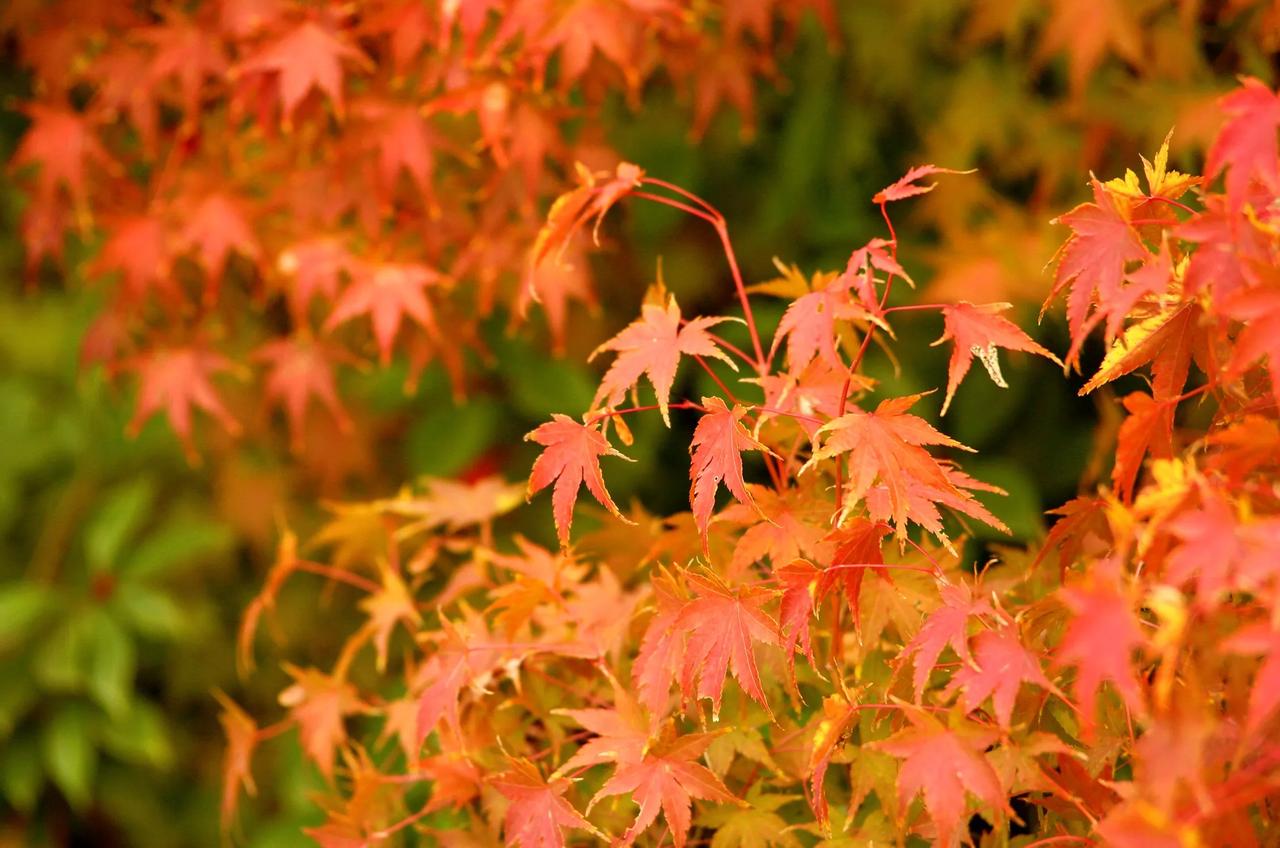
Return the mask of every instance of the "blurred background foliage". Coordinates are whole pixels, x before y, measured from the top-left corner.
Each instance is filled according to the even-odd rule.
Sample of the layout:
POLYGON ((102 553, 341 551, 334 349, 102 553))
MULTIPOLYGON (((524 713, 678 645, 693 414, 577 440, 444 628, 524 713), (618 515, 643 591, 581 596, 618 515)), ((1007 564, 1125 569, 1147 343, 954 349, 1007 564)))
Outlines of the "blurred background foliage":
MULTIPOLYGON (((485 325, 486 356, 475 355, 462 393, 436 365, 412 382, 405 364, 344 375, 358 433, 345 438, 319 416, 307 437, 320 448, 298 456, 279 445, 205 432, 200 466, 189 465, 166 424, 154 419, 135 440, 123 435, 132 404, 100 372, 80 367, 82 337, 97 308, 92 287, 73 277, 24 284, 15 223, 24 198, 10 181, 0 192, 0 534, 0 845, 216 845, 222 741, 213 690, 226 690, 255 715, 271 715, 284 672, 257 674, 249 688, 235 674, 234 647, 239 615, 260 585, 283 522, 308 531, 327 519, 324 501, 383 495, 423 475, 524 478, 532 456, 520 437, 555 411, 578 415, 590 402, 599 366, 584 364, 591 349, 631 319, 661 256, 664 277, 687 313, 733 311, 732 290, 714 232, 667 209, 632 201, 609 218, 593 266, 602 304, 572 313, 567 351, 552 357, 539 321, 514 334, 501 314, 485 325)), ((921 161, 979 172, 949 179, 896 222, 905 265, 921 285, 902 299, 1014 301, 1021 325, 1032 328, 1049 280, 1043 270, 1061 237, 1049 220, 1085 196, 1087 173, 1118 176, 1175 126, 1174 159, 1192 170, 1217 120, 1213 101, 1243 72, 1275 84, 1278 10, 1269 2, 867 0, 838 4, 839 32, 827 33, 814 21, 778 55, 773 84, 759 91, 754 126, 723 113, 698 140, 690 135, 688 106, 655 82, 635 109, 618 97, 608 110, 605 131, 622 156, 713 201, 726 215, 749 283, 776 277, 774 257, 808 271, 842 268, 851 248, 885 232, 870 195, 921 161)), ((942 428, 980 451, 969 469, 1010 492, 988 504, 1022 538, 1043 532, 1043 514, 1107 471, 1095 462, 1116 429, 1044 363, 1014 355, 1005 391, 979 378, 965 382, 942 428)), ((308 798, 321 779, 302 765, 295 739, 285 739, 254 763, 260 797, 244 806, 235 839, 253 846, 296 844, 300 825, 317 823, 308 798)), ((614 496, 658 515, 679 509, 687 497, 682 470, 691 422, 677 414, 670 434, 655 416, 636 420, 632 463, 610 469, 614 496)), ((899 359, 873 353, 870 373, 899 376, 896 391, 929 391, 944 382, 945 353, 928 345, 942 332, 935 317, 905 315, 897 322, 899 359)), ((280 633, 298 633, 288 622, 355 612, 327 606, 319 582, 288 587, 277 604, 280 633)), ((3 80, 0 158, 8 159, 25 125, 14 101, 30 83, 9 46, 3 80)), ((509 517, 506 528, 552 544, 546 502, 509 517)), ((330 655, 332 645, 264 646, 257 660, 270 671, 284 650, 296 660, 330 655)), ((1035 334, 1052 350, 1064 350, 1066 332, 1049 316, 1035 334)), ((710 390, 705 374, 689 372, 675 393, 695 397, 710 390)), ((782 300, 759 309, 766 328, 781 316, 782 300)), ((939 397, 922 404, 936 420, 939 397)))

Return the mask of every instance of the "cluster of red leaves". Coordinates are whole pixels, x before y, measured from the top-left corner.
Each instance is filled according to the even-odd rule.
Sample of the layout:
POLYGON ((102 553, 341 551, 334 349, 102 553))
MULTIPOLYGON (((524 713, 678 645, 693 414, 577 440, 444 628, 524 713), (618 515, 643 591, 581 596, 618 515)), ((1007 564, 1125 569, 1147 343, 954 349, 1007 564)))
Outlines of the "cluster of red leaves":
POLYGON ((91 248, 88 276, 106 286, 109 305, 89 335, 85 353, 140 382, 135 426, 163 411, 190 452, 194 415, 203 412, 234 433, 241 428, 214 386, 221 373, 260 370, 259 410, 282 410, 295 447, 301 446, 312 405, 329 415, 320 427, 350 431, 334 372, 360 364, 372 348, 382 363, 401 351, 415 373, 436 358, 460 382, 467 352, 478 347, 477 324, 500 303, 519 316, 531 300, 542 301, 554 345, 562 344, 569 302, 595 300, 583 262, 528 267, 542 203, 574 180, 574 161, 610 169, 616 161, 591 118, 611 92, 624 90, 634 102, 649 79, 659 72, 690 100, 695 134, 728 102, 750 127, 755 79, 770 73, 777 44, 810 9, 829 18, 826 0, 681 3, 666 0, 468 0, 435 3, 401 0, 362 3, 231 0, 151 5, 79 1, 19 3, 0 16, 33 76, 37 99, 23 107, 31 122, 11 164, 31 188, 20 228, 30 268, 62 259, 69 232, 91 248))
MULTIPOLYGON (((1094 199, 1071 211, 1050 301, 1066 290, 1073 365, 1087 336, 1101 323, 1110 349, 1082 391, 1094 392, 1132 373, 1149 379, 1125 397, 1111 485, 1068 502, 1044 542, 1027 550, 1005 547, 978 569, 947 538, 948 514, 1002 527, 973 493, 994 491, 952 460, 965 447, 912 412, 919 395, 865 401, 878 387, 860 370, 870 341, 910 313, 939 312, 944 340, 954 343, 947 398, 977 357, 999 384, 998 347, 1053 357, 988 304, 886 305, 895 279, 904 279, 893 232, 854 251, 844 272, 784 277, 747 289, 726 235, 723 241, 753 343, 747 352, 715 334, 718 318, 687 318, 659 283, 636 321, 599 349, 614 357, 582 422, 560 414, 528 436, 541 447, 527 494, 550 487, 560 550, 495 540, 490 522, 514 505, 514 489, 495 479, 469 487, 437 482, 382 502, 342 506, 313 543, 333 564, 302 559, 291 536, 242 634, 247 659, 258 620, 291 573, 314 572, 358 591, 369 622, 348 640, 333 670, 296 669, 281 702, 334 792, 328 823, 310 833, 323 846, 382 846, 410 827, 446 845, 560 846, 585 838, 682 846, 714 831, 713 845, 899 844, 910 834, 944 846, 1019 833, 1041 844, 1160 846, 1270 844, 1280 796, 1280 500, 1277 496, 1280 308, 1280 97, 1252 79, 1221 103, 1227 119, 1200 178, 1169 171, 1166 145, 1138 176, 1093 183, 1094 199), (627 415, 675 410, 698 416, 690 451, 690 513, 661 518, 617 509, 605 484, 601 459, 620 456, 609 436, 628 442, 627 415), (413 636, 394 681, 361 692, 350 673, 366 645, 385 670, 390 637, 413 636), (750 298, 772 294, 792 299, 772 345, 764 345, 751 318, 750 298), (672 401, 673 375, 680 366, 706 369, 724 396, 672 401), (575 543, 569 530, 581 485, 615 517, 575 543), (736 393, 709 359, 732 363, 743 374, 736 393), (743 455, 758 455, 763 483, 747 483, 743 455), (647 378, 655 403, 622 407, 647 378), (377 742, 353 732, 355 718, 374 719, 377 742), (409 806, 404 785, 426 784, 428 797, 409 806), (716 509, 722 482, 731 499, 716 509)), ((555 262, 556 245, 628 193, 681 208, 725 234, 724 218, 702 199, 627 167, 562 199, 544 230, 542 261, 555 262)), ((239 784, 252 788, 249 753, 267 730, 230 706, 226 813, 232 813, 239 784)), ((888 224, 888 204, 929 190, 930 165, 875 195, 888 224)))

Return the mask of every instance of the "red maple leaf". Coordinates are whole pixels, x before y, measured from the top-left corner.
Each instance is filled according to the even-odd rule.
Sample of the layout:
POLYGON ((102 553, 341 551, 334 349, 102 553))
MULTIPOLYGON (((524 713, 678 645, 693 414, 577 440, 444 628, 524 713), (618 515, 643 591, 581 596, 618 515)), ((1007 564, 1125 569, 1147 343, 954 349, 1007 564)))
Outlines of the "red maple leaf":
POLYGON ((316 236, 293 244, 279 254, 276 264, 279 271, 292 277, 285 289, 294 315, 304 321, 311 301, 318 295, 331 300, 337 292, 342 275, 351 273, 358 263, 339 239, 327 236, 316 236))
POLYGON ((68 109, 40 104, 33 104, 25 108, 32 122, 14 154, 12 164, 15 168, 30 164, 39 165, 35 193, 42 198, 51 199, 59 187, 64 188, 78 205, 86 201, 86 170, 92 167, 109 168, 111 163, 110 157, 96 137, 86 116, 68 109))
POLYGON ((641 318, 595 349, 592 358, 603 351, 613 351, 618 355, 605 374, 592 405, 597 407, 603 402, 610 407, 617 406, 625 397, 627 391, 638 384, 641 376, 647 375, 653 387, 663 419, 670 426, 668 406, 676 371, 681 355, 714 357, 726 363, 736 371, 737 366, 719 347, 707 331, 710 327, 730 319, 698 317, 681 326, 682 318, 675 296, 671 294, 664 303, 643 304, 641 318))
POLYGON ((554 482, 553 499, 553 512, 561 545, 567 548, 579 486, 585 484, 589 492, 615 516, 625 521, 605 486, 599 463, 602 455, 630 459, 612 448, 607 439, 596 427, 582 424, 562 414, 555 414, 552 421, 542 424, 524 437, 546 448, 533 464, 527 490, 527 498, 554 482))
POLYGON ((707 542, 707 530, 714 507, 716 493, 721 481, 738 501, 754 509, 758 509, 743 479, 741 450, 769 450, 747 432, 740 420, 745 411, 740 407, 728 408, 721 398, 703 398, 703 406, 707 410, 696 426, 690 449, 692 454, 690 500, 696 522, 706 548, 707 542))
POLYGON ((1280 705, 1280 632, 1264 622, 1246 626, 1234 633, 1224 642, 1223 647, 1233 653, 1262 657, 1262 661, 1254 676, 1246 720, 1246 730, 1251 733, 1259 731, 1280 705))
POLYGON ((313 87, 328 96, 340 116, 343 110, 343 60, 365 64, 370 62, 362 52, 345 41, 328 28, 308 19, 240 64, 241 73, 268 73, 277 75, 283 122, 286 127, 291 125, 294 112, 313 87))
POLYGON ((290 710, 291 718, 298 723, 303 750, 327 779, 332 779, 335 753, 347 737, 343 719, 347 715, 357 711, 360 705, 356 690, 352 685, 336 676, 326 674, 316 669, 302 669, 287 663, 285 668, 295 682, 280 694, 279 703, 290 710))
POLYGON ((1134 392, 1123 398, 1123 405, 1129 414, 1121 425, 1117 437, 1116 455, 1112 473, 1112 481, 1117 494, 1126 502, 1131 500, 1134 486, 1144 457, 1149 452, 1158 457, 1168 457, 1172 450, 1172 432, 1175 404, 1161 402, 1142 392, 1134 392))
POLYGON ((718 716, 726 677, 730 671, 746 693, 769 711, 754 655, 754 642, 778 645, 778 625, 761 607, 775 596, 771 591, 757 587, 731 588, 720 581, 689 574, 688 581, 696 597, 685 605, 671 626, 687 634, 681 672, 681 688, 686 697, 696 692, 696 698, 708 698, 712 701, 713 715, 718 716))
POLYGON ((491 784, 510 802, 507 808, 504 824, 506 843, 524 848, 563 848, 565 841, 563 829, 568 828, 587 830, 597 837, 605 838, 601 833, 575 810, 562 795, 573 785, 569 779, 561 778, 547 782, 530 761, 523 759, 512 759, 508 770, 491 778, 491 784))
POLYGON ((651 724, 640 706, 625 689, 615 684, 613 708, 569 709, 556 710, 557 713, 569 717, 581 726, 597 735, 583 744, 574 755, 556 770, 562 774, 593 765, 612 762, 624 767, 641 761, 651 737, 651 724))
POLYGON ((623 197, 640 186, 645 172, 633 163, 620 162, 613 176, 593 173, 579 162, 577 169, 578 186, 558 197, 550 209, 545 222, 537 236, 532 253, 532 261, 535 266, 554 255, 558 260, 565 247, 588 220, 595 216, 597 229, 610 208, 623 197))
POLYGON ((981 361, 993 382, 1001 388, 1007 387, 998 360, 997 348, 1032 352, 1045 357, 1061 365, 1057 357, 1030 338, 1018 327, 999 313, 1011 308, 1011 304, 1003 303, 978 305, 962 302, 943 307, 944 333, 933 345, 951 340, 954 344, 948 368, 948 384, 941 414, 946 413, 956 389, 967 373, 975 355, 981 361))
POLYGON ((169 260, 164 223, 156 217, 144 214, 127 217, 114 223, 99 255, 92 266, 94 273, 102 274, 119 272, 126 298, 131 301, 142 301, 151 289, 157 289, 171 305, 179 301, 181 293, 169 273, 169 260))
POLYGON ((639 807, 636 819, 622 837, 623 844, 630 844, 657 819, 659 812, 663 814, 676 848, 683 848, 692 821, 691 800, 695 798, 722 803, 734 803, 739 801, 710 770, 696 762, 713 740, 714 734, 691 734, 655 747, 641 762, 620 768, 601 788, 591 802, 592 806, 602 798, 630 792, 639 807))
MULTIPOLYGON (((1079 703, 1082 729, 1087 739, 1093 733, 1098 693, 1103 682, 1111 682, 1131 710, 1142 711, 1141 689, 1135 674, 1133 652, 1145 642, 1127 597, 1099 580, 1097 585, 1085 588, 1067 587, 1059 591, 1073 615, 1056 654, 1058 664, 1077 666, 1075 692, 1079 703)), ((1114 571, 1114 567, 1101 565, 1094 568, 1102 573, 1114 571)))
POLYGON ((1256 180, 1272 192, 1280 192, 1280 146, 1277 142, 1277 131, 1280 127, 1280 97, 1258 78, 1243 78, 1241 87, 1221 98, 1220 107, 1227 118, 1208 153, 1205 165, 1205 180, 1211 180, 1226 171, 1225 189, 1231 209, 1236 212, 1244 205, 1250 187, 1256 180))
POLYGON ((222 191, 216 191, 196 201, 186 217, 186 224, 176 237, 175 246, 179 252, 194 249, 201 265, 208 276, 206 298, 210 303, 216 300, 228 259, 234 251, 251 259, 256 259, 260 251, 257 239, 240 200, 222 191))
POLYGON ((798 373, 816 357, 837 368, 844 367, 837 353, 837 321, 871 320, 878 310, 870 311, 850 297, 846 277, 837 277, 821 288, 798 297, 789 305, 778 326, 769 354, 771 359, 783 340, 787 340, 787 366, 792 373, 798 373))
POLYGON ((917 633, 903 650, 902 657, 913 656, 913 683, 918 701, 943 650, 949 645, 963 661, 969 660, 968 627, 970 618, 983 615, 992 616, 996 613, 988 600, 980 595, 976 596, 972 587, 965 583, 941 585, 940 592, 943 603, 927 617, 917 633))
POLYGON ((905 712, 911 725, 888 739, 872 744, 877 748, 903 760, 897 781, 899 802, 904 810, 918 794, 923 794, 925 805, 937 829, 936 845, 951 845, 958 827, 965 818, 966 792, 998 811, 1008 811, 1006 796, 997 774, 982 752, 999 737, 995 731, 970 725, 952 731, 922 710, 906 708, 905 712))
POLYGON ((686 603, 670 574, 661 570, 650 579, 658 610, 647 627, 632 669, 632 678, 637 690, 640 702, 655 716, 665 714, 668 703, 671 683, 683 662, 684 643, 683 634, 674 626, 686 603))
POLYGON ((237 806, 239 792, 242 787, 252 797, 257 791, 251 769, 252 757, 259 740, 257 725, 249 715, 221 691, 215 690, 213 694, 222 708, 219 717, 227 742, 222 774, 221 819, 224 830, 230 827, 237 806))
POLYGON ((931 164, 911 167, 904 176, 894 183, 873 195, 873 203, 883 204, 908 198, 930 192, 936 187, 936 183, 921 184, 920 181, 930 176, 940 174, 967 174, 974 173, 976 169, 960 170, 939 167, 931 164))
POLYGON ((157 348, 141 357, 134 366, 139 373, 140 387, 135 412, 127 428, 136 435, 148 419, 161 410, 165 412, 175 432, 179 437, 190 458, 194 459, 195 453, 191 438, 193 408, 198 408, 212 416, 230 433, 239 434, 240 426, 227 410, 210 382, 212 374, 232 370, 233 365, 226 357, 199 347, 157 348))
POLYGON ((428 287, 440 283, 443 279, 439 273, 425 265, 413 263, 372 262, 358 264, 351 283, 342 293, 325 323, 326 330, 330 330, 355 317, 367 314, 371 320, 382 363, 389 363, 393 345, 404 316, 408 316, 430 333, 436 331, 432 308, 424 290, 428 287))
POLYGON ((1072 343, 1067 359, 1068 364, 1074 363, 1090 326, 1086 323, 1096 298, 1104 303, 1120 294, 1126 263, 1147 258, 1148 253, 1130 222, 1126 202, 1110 194, 1096 178, 1093 182, 1094 202, 1080 204, 1054 221, 1071 227, 1072 233, 1057 252, 1058 264, 1053 287, 1042 309, 1042 314, 1063 289, 1071 286, 1066 309, 1072 343))
POLYGON ((1036 658, 1021 642, 1015 629, 1007 628, 1000 630, 985 630, 974 639, 972 662, 962 664, 955 672, 946 692, 960 691, 963 707, 971 712, 980 706, 989 696, 992 700, 994 713, 1002 728, 1010 728, 1013 707, 1022 682, 1034 683, 1047 690, 1053 689, 1036 658))
POLYGON ((874 519, 882 512, 893 524, 899 537, 905 537, 908 522, 914 521, 939 536, 943 532, 936 504, 942 504, 970 515, 998 529, 1005 529, 1003 524, 977 502, 967 489, 982 488, 981 484, 943 465, 924 449, 923 445, 940 445, 965 450, 970 449, 938 431, 922 419, 906 412, 923 395, 913 395, 882 401, 873 413, 856 409, 824 425, 818 432, 825 439, 810 459, 811 463, 848 453, 849 472, 842 512, 848 515, 862 499, 868 499, 869 511, 874 519))
POLYGON ((264 399, 269 404, 278 404, 284 408, 288 421, 291 440, 296 450, 302 446, 306 410, 313 397, 322 404, 344 432, 352 430, 352 422, 338 399, 331 360, 336 354, 306 335, 276 339, 261 346, 254 354, 254 359, 266 363, 270 370, 264 388, 264 399))

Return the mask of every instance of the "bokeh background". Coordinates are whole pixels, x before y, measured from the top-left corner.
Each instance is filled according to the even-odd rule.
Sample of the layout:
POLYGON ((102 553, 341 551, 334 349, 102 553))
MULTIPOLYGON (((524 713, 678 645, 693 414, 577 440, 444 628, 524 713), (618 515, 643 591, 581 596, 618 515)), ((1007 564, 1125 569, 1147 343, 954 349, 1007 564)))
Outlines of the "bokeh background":
MULTIPOLYGON (((18 224, 30 200, 30 170, 13 165, 0 178, 0 737, 0 845, 209 846, 221 841, 218 812, 223 741, 213 691, 224 690, 259 716, 270 716, 284 679, 279 657, 333 656, 324 630, 290 625, 353 613, 311 586, 289 586, 278 601, 279 647, 261 646, 258 673, 245 680, 235 670, 235 634, 241 613, 264 579, 282 525, 311 530, 327 520, 326 503, 387 494, 423 476, 524 478, 532 458, 521 437, 553 412, 579 413, 589 405, 599 371, 586 354, 631 319, 661 257, 664 279, 688 313, 733 311, 732 285, 713 231, 668 209, 629 202, 612 214, 592 262, 599 307, 573 305, 563 352, 555 352, 541 317, 516 327, 501 308, 480 327, 487 355, 469 354, 462 392, 437 363, 409 384, 405 359, 341 373, 343 398, 361 420, 356 439, 317 429, 319 449, 298 455, 279 439, 232 438, 211 427, 198 430, 195 464, 160 417, 129 437, 136 387, 82 361, 84 338, 105 297, 87 268, 93 241, 69 236, 64 263, 30 266, 18 224)), ((919 162, 975 169, 916 202, 896 221, 905 265, 921 285, 902 299, 1012 301, 1022 326, 1033 327, 1050 278, 1044 270, 1063 234, 1050 220, 1086 197, 1089 171, 1111 178, 1151 156, 1173 127, 1173 160, 1193 172, 1217 123, 1214 101, 1244 72, 1277 83, 1280 6, 1272 2, 1117 0, 868 0, 834 4, 834 31, 809 14, 762 70, 750 122, 739 108, 724 109, 695 137, 687 98, 657 77, 635 98, 607 95, 597 130, 621 156, 712 201, 725 213, 749 283, 776 277, 775 258, 810 271, 842 269, 850 249, 886 232, 870 196, 919 162)), ((1107 473, 1098 464, 1118 425, 1052 373, 1052 364, 1013 356, 1005 391, 975 377, 960 389, 944 429, 981 453, 965 468, 1010 492, 988 504, 1022 539, 1043 533, 1044 513, 1107 473)), ((230 839, 250 846, 294 846, 319 814, 310 799, 319 784, 289 733, 254 762, 260 796, 245 803, 230 839)), ((659 516, 678 509, 688 496, 680 476, 653 474, 655 468, 683 468, 691 423, 676 413, 672 433, 654 416, 635 423, 634 463, 613 468, 609 486, 617 499, 659 516)), ((1 12, 0 160, 9 161, 30 123, 24 107, 41 85, 27 58, 31 18, 1 12)), ((903 318, 897 348, 914 354, 897 362, 873 351, 869 372, 901 375, 900 389, 926 391, 944 383, 945 351, 927 346, 941 332, 934 317, 903 318)), ((552 543, 545 499, 506 518, 506 528, 552 543)), ((1065 350, 1065 328, 1052 310, 1034 333, 1049 349, 1065 350)), ((675 394, 698 397, 706 376, 691 373, 675 394)), ((779 318, 782 302, 760 313, 766 326, 779 318)), ((228 386, 232 409, 249 389, 228 386)), ((923 404, 936 417, 937 396, 923 404)))

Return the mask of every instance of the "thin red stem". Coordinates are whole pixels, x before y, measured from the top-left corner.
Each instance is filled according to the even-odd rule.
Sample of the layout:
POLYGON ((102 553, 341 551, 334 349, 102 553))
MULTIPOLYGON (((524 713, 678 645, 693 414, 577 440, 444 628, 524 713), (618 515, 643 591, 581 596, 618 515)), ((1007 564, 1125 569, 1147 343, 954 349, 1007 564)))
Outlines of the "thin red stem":
MULTIPOLYGON (((658 404, 635 406, 621 409, 604 411, 592 417, 586 422, 587 426, 591 426, 607 418, 641 412, 652 411, 662 409, 658 404)), ((689 401, 681 401, 667 405, 667 409, 689 409, 702 410, 703 406, 689 401)))
POLYGON ((651 193, 642 191, 635 191, 631 193, 633 197, 645 199, 676 209, 690 215, 706 220, 714 226, 719 225, 719 219, 712 216, 701 210, 676 200, 651 193))
MULTIPOLYGON (((845 414, 847 400, 853 377, 859 368, 875 332, 875 324, 870 324, 867 329, 860 347, 848 368, 840 395, 837 418, 845 414)), ((843 457, 837 457, 835 473, 835 500, 837 515, 843 502, 844 476, 843 457)), ((891 244, 891 255, 896 264, 898 245, 896 231, 889 216, 886 203, 882 201, 879 205, 881 214, 889 232, 891 244)), ((893 273, 888 273, 879 306, 882 313, 886 311, 886 305, 889 298, 894 278, 893 273)))
POLYGON ((305 560, 295 560, 293 564, 296 570, 324 576, 337 581, 342 582, 370 593, 377 593, 383 588, 375 583, 345 570, 305 560))

